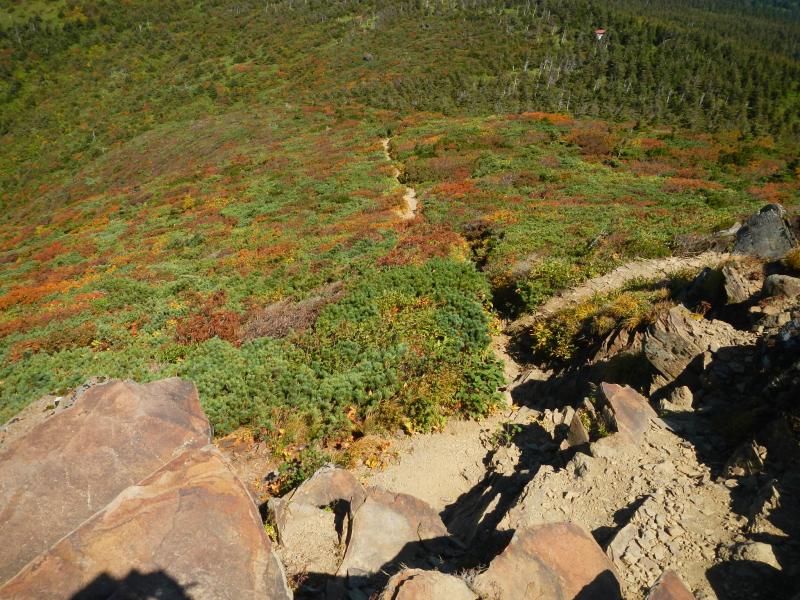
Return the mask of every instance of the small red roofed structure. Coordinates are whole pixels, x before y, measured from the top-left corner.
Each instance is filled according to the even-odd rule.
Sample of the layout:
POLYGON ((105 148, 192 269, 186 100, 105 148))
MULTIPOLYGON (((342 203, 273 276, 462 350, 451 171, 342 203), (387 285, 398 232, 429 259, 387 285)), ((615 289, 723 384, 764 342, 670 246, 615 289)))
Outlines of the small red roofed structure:
POLYGON ((595 35, 598 41, 602 39, 607 31, 604 29, 596 29, 595 31, 595 35))

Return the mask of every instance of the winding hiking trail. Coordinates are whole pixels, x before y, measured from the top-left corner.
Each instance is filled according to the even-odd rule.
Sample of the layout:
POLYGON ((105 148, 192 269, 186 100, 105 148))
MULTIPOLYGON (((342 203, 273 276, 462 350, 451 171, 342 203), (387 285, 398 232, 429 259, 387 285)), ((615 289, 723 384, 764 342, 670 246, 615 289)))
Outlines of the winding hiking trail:
POLYGON ((691 257, 670 257, 655 259, 646 259, 629 262, 606 274, 592 278, 553 297, 540 306, 532 313, 509 323, 507 330, 512 334, 520 331, 537 320, 551 316, 557 312, 586 300, 599 293, 606 293, 620 288, 637 279, 650 280, 669 277, 682 271, 698 269, 709 266, 715 266, 730 258, 730 254, 710 251, 691 257))
MULTIPOLYGON (((405 207, 398 211, 400 217, 404 220, 411 220, 417 215, 418 203, 416 191, 413 187, 403 186, 405 190, 403 197, 405 203, 405 207)), ((382 138, 382 145, 385 158, 392 166, 392 177, 397 180, 398 184, 402 185, 399 179, 401 172, 396 166, 390 152, 390 144, 391 138, 382 138)))

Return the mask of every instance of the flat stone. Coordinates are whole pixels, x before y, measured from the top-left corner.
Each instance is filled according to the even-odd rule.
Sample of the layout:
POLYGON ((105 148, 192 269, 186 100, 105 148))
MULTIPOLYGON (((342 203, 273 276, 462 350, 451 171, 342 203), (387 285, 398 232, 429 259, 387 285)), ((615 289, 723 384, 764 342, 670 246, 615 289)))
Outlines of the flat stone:
POLYGON ((237 599, 288 599, 292 597, 279 562, 264 531, 258 511, 246 489, 231 471, 218 451, 211 447, 188 450, 137 484, 124 489, 112 502, 31 562, 0 589, 1 598, 35 598, 39 600, 61 600, 72 597, 175 598, 191 597, 198 600, 237 599))
POLYGON ((111 381, 89 388, 77 398, 72 406, 44 421, 10 444, 0 456, 0 512, 3 524, 3 543, 0 547, 0 585, 24 566, 113 500, 121 491, 148 476, 187 448, 202 447, 210 442, 211 430, 202 410, 194 384, 174 378, 143 385, 128 381, 111 381))
POLYGON ((622 598, 619 582, 613 566, 587 530, 574 523, 551 523, 517 530, 508 547, 492 561, 487 570, 475 579, 474 589, 482 597, 500 600, 549 600, 556 598, 568 600, 573 598, 613 600, 622 598))
POLYGON ((665 570, 649 591, 646 600, 694 600, 694 596, 674 571, 670 570, 665 570))
POLYGON ((611 408, 617 431, 631 441, 638 443, 644 434, 648 430, 650 421, 659 421, 658 417, 645 398, 639 394, 632 388, 628 386, 623 387, 618 385, 603 382, 600 387, 604 396, 611 408))
POLYGON ((428 571, 417 569, 406 569, 391 577, 379 600, 477 600, 478 596, 474 594, 462 579, 436 571, 428 571))

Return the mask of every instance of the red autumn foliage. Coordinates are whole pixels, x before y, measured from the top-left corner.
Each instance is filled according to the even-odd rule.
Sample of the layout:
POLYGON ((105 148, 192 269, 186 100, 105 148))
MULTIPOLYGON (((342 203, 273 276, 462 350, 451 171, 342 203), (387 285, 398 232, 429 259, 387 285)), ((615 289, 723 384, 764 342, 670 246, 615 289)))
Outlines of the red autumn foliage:
POLYGON ((65 253, 67 251, 64 245, 59 240, 50 244, 32 256, 33 259, 41 263, 47 262, 60 255, 65 253))
POLYGON ((10 360, 15 363, 26 355, 41 352, 52 354, 64 350, 90 346, 95 339, 97 331, 93 322, 86 322, 76 327, 66 328, 59 328, 43 338, 18 342, 10 348, 10 360))
POLYGON ((184 344, 199 343, 216 337, 236 344, 240 343, 238 332, 241 324, 241 316, 237 313, 222 308, 228 299, 225 291, 218 291, 207 298, 202 304, 197 311, 177 323, 176 332, 176 341, 184 344))

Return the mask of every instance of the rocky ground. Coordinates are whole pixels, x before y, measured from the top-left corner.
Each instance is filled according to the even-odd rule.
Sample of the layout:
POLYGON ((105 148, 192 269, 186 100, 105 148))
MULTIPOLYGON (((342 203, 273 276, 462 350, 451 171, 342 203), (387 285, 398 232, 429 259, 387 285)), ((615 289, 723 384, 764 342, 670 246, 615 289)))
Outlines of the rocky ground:
MULTIPOLYGON (((784 257, 797 243, 778 206, 768 206, 736 231, 732 254, 708 254, 692 265, 701 271, 650 324, 616 331, 583 350, 572 362, 546 370, 524 360, 524 324, 516 323, 495 340, 495 350, 506 366, 506 407, 482 422, 451 422, 443 432, 377 444, 381 457, 350 472, 327 465, 286 496, 261 503, 271 466, 267 450, 245 435, 218 440, 215 448, 193 384, 172 379, 145 385, 128 382, 91 382, 66 398, 44 398, 0 429, 0 506, 5 544, 0 549, 0 598, 216 598, 483 599, 490 600, 570 598, 677 600, 796 599, 800 588, 800 416, 800 279, 784 257)), ((665 263, 645 262, 602 279, 603 290, 646 272, 661 278, 678 264, 671 258, 665 263)), ((600 284, 594 281, 561 297, 579 300, 600 284)))

